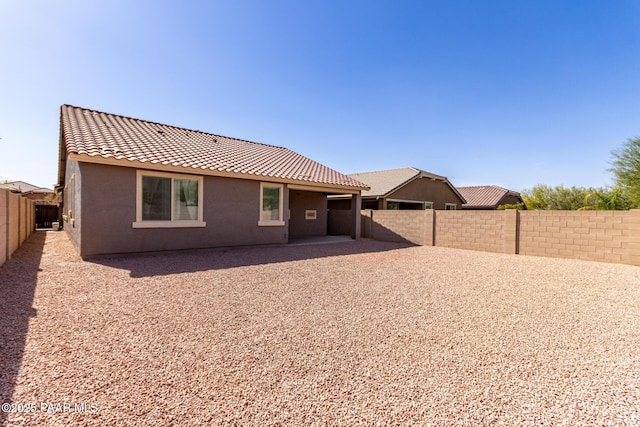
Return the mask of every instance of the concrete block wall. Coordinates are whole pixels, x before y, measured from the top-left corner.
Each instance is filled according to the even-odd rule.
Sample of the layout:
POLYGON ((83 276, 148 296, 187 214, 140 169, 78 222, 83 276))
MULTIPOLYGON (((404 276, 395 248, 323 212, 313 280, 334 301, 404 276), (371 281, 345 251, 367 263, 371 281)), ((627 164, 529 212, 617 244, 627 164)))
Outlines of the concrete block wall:
POLYGON ((637 250, 631 247, 632 239, 632 234, 638 235, 638 231, 631 231, 635 227, 640 227, 640 210, 630 211, 520 211, 520 253, 526 255, 548 256, 633 264, 638 264, 638 259, 634 254, 637 250))
POLYGON ((9 246, 8 257, 19 248, 20 244, 20 198, 17 194, 9 193, 9 213, 8 232, 9 246))
MULTIPOLYGON (((629 217, 624 218, 623 223, 628 227, 627 234, 627 244, 622 247, 627 246, 628 250, 626 257, 628 261, 628 264, 635 265, 640 265, 640 210, 632 210, 629 217)), ((621 262, 625 262, 623 257, 621 262)))
POLYGON ((436 211, 435 245, 440 246, 503 253, 516 253, 517 231, 517 210, 506 210, 502 211, 436 211))
POLYGON ((364 210, 362 213, 363 222, 362 231, 362 236, 384 241, 412 243, 418 245, 433 245, 433 238, 434 210, 414 210, 406 211, 384 210, 364 210))
POLYGON ((9 249, 8 246, 8 230, 9 206, 9 196, 10 192, 6 190, 0 190, 0 267, 8 258, 9 249))
POLYGON ((0 266, 11 256, 33 232, 35 225, 35 209, 33 201, 4 189, 0 189, 0 266))
POLYGON ((640 210, 622 211, 518 211, 514 210, 496 211, 377 211, 363 211, 363 236, 385 241, 408 242, 419 245, 438 246, 503 253, 566 258, 640 265, 640 210))

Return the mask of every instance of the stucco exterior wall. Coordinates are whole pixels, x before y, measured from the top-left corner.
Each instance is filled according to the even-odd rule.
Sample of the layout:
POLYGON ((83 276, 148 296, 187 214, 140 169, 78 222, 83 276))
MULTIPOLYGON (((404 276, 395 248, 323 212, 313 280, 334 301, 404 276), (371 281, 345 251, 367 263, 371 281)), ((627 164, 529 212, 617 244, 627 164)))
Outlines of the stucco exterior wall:
POLYGON ((329 198, 328 201, 328 209, 333 210, 346 210, 350 211, 351 209, 351 204, 352 200, 350 196, 349 198, 329 198))
POLYGON ((136 170, 131 168, 81 163, 81 207, 76 218, 76 227, 81 220, 81 234, 78 233, 80 254, 84 257, 103 254, 156 251, 243 245, 286 243, 288 239, 288 191, 285 185, 283 197, 285 226, 258 226, 260 211, 260 181, 205 176, 203 182, 203 218, 207 227, 185 228, 166 228, 134 229, 132 225, 136 218, 136 170))
POLYGON ((523 200, 519 197, 513 195, 507 194, 500 200, 499 205, 513 205, 523 203, 523 200))
POLYGON ((327 226, 328 230, 327 233, 330 235, 350 235, 351 231, 352 213, 350 209, 330 209, 328 212, 327 226))
POLYGON ((290 209, 289 230, 290 238, 326 235, 328 226, 327 201, 327 196, 323 193, 295 190, 290 190, 289 195, 290 209), (316 220, 305 219, 305 210, 316 210, 316 220))
MULTIPOLYGON (((449 185, 441 181, 433 181, 427 178, 419 178, 405 185, 389 195, 386 199, 380 198, 381 199, 363 197, 362 202, 363 210, 374 209, 384 210, 389 200, 401 200, 425 202, 433 202, 433 209, 444 210, 447 203, 456 204, 456 209, 462 209, 462 201, 452 189, 449 185)), ((346 210, 351 209, 351 199, 329 199, 329 209, 342 210, 346 210)))
POLYGON ((63 193, 63 209, 60 213, 63 223, 63 228, 78 251, 82 253, 81 245, 82 225, 82 196, 81 192, 82 178, 82 171, 78 162, 73 160, 67 160, 65 175, 66 179, 65 186, 63 193))
POLYGON ((462 202, 449 185, 441 181, 433 181, 427 178, 419 178, 398 189, 386 198, 388 199, 428 201, 433 202, 433 209, 444 210, 446 203, 455 203, 457 208, 461 210, 462 202))

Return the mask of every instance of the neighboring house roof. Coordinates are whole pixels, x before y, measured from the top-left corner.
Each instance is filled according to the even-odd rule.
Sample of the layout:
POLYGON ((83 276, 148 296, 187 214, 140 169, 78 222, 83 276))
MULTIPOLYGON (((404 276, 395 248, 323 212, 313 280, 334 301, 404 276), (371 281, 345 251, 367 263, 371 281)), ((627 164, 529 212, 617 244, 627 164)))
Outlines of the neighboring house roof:
POLYGON ((460 198, 464 202, 464 198, 452 184, 445 177, 412 167, 404 167, 395 169, 376 171, 349 174, 349 176, 368 185, 370 189, 362 192, 362 197, 386 197, 401 187, 418 178, 427 178, 436 181, 441 181, 447 184, 460 198))
POLYGON ((61 134, 68 157, 80 161, 149 169, 170 170, 178 172, 252 179, 267 179, 277 182, 285 182, 317 187, 327 187, 355 191, 368 188, 365 184, 288 149, 244 140, 96 111, 64 104, 61 108, 61 134))
POLYGON ((520 198, 520 193, 496 186, 492 185, 487 185, 483 186, 476 186, 458 187, 459 192, 463 195, 467 202, 463 207, 470 208, 477 208, 481 207, 490 208, 497 208, 504 197, 510 195, 520 198))
POLYGON ((53 190, 47 188, 43 188, 27 183, 23 181, 11 181, 13 182, 8 182, 0 184, 0 188, 5 188, 15 192, 24 193, 53 193, 53 190))

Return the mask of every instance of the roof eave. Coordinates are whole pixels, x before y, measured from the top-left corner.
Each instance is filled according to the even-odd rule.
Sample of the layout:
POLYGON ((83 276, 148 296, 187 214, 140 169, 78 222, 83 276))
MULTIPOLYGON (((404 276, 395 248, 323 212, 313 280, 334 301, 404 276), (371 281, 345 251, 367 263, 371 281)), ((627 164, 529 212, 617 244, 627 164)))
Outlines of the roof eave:
POLYGON ((480 209, 487 210, 485 209, 495 210, 500 205, 473 205, 463 204, 463 208, 468 209, 480 209))
POLYGON ((112 157, 92 156, 87 154, 67 153, 67 159, 82 162, 107 165, 159 171, 210 176, 255 180, 290 184, 312 188, 316 190, 325 192, 330 191, 341 192, 355 194, 370 188, 368 187, 354 186, 287 178, 278 177, 267 175, 263 175, 202 168, 179 166, 168 164, 145 162, 137 160, 120 159, 112 157))
POLYGON ((391 190, 384 194, 379 195, 378 197, 388 198, 393 192, 415 180, 420 178, 424 178, 429 179, 434 181, 438 181, 446 183, 451 189, 461 200, 462 204, 466 203, 466 200, 453 184, 449 181, 447 177, 434 174, 414 167, 409 167, 417 172, 416 174, 391 190))

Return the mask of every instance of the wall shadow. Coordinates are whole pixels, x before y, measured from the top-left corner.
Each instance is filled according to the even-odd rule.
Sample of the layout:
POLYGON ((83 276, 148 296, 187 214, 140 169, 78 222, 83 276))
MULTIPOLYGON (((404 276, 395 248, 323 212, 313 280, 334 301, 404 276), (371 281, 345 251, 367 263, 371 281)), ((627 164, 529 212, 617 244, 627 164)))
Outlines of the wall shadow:
MULTIPOLYGON (((37 313, 33 306, 33 302, 40 263, 46 238, 46 232, 34 232, 0 269, 0 333, 0 403, 10 403, 15 389, 18 373, 22 363, 29 323, 30 318, 35 317, 37 313)), ((8 413, 0 411, 0 425, 5 425, 8 413)))
POLYGON ((136 278, 157 276, 258 265, 327 257, 387 251, 414 246, 406 243, 384 242, 368 239, 359 239, 350 241, 325 244, 253 246, 189 250, 172 252, 164 252, 97 257, 92 257, 85 261, 89 262, 130 271, 130 276, 136 278))
MULTIPOLYGON (((362 225, 363 235, 369 238, 374 239, 379 241, 399 243, 415 246, 420 246, 426 243, 424 242, 419 243, 411 240, 406 236, 398 233, 397 230, 394 230, 378 222, 375 217, 376 210, 373 210, 373 216, 364 216, 363 224, 362 225)), ((431 235, 435 238, 435 227, 432 228, 431 235)), ((428 242, 427 245, 432 246, 434 242, 428 242)), ((418 236, 413 236, 419 241, 418 236)), ((419 234, 425 234, 422 230, 419 234)))

